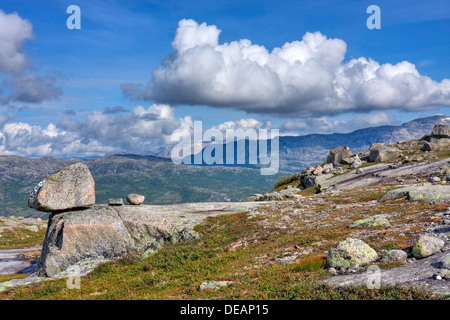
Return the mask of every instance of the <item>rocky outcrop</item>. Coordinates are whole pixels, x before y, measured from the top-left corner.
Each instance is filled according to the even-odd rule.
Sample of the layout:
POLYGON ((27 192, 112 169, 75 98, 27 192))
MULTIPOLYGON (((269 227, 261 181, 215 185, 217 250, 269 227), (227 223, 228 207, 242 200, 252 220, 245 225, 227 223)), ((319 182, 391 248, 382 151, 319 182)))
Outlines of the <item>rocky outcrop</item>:
POLYGON ((445 138, 450 139, 450 126, 448 125, 437 124, 433 129, 431 135, 431 137, 438 138, 445 138))
POLYGON ((446 125, 438 124, 433 128, 431 135, 426 135, 421 139, 425 141, 422 150, 427 151, 439 150, 443 148, 446 148, 450 146, 450 126, 446 125))
POLYGON ((198 238, 198 234, 193 230, 196 225, 201 223, 204 218, 220 214, 242 212, 254 207, 257 203, 204 203, 169 205, 165 206, 149 205, 142 205, 138 206, 126 205, 120 206, 96 205, 88 209, 52 214, 43 247, 39 267, 39 276, 53 277, 78 264, 88 263, 91 269, 101 262, 116 259, 130 252, 139 252, 144 255, 155 251, 165 244, 198 238))
MULTIPOLYGON (((321 183, 321 191, 342 190, 361 188, 382 184, 394 183, 398 183, 398 179, 410 176, 420 175, 421 176, 431 176, 434 172, 439 172, 444 168, 450 166, 450 158, 439 161, 428 163, 414 163, 398 167, 393 166, 389 163, 380 163, 364 168, 364 171, 359 174, 351 172, 333 177, 321 183)), ((448 193, 448 189, 450 186, 434 186, 442 190, 443 194, 448 193)))
POLYGON ((34 189, 31 194, 28 202, 28 206, 39 211, 50 212, 69 210, 77 208, 87 207, 95 204, 95 184, 92 176, 87 166, 81 163, 76 163, 65 168, 51 175, 39 183, 34 189))

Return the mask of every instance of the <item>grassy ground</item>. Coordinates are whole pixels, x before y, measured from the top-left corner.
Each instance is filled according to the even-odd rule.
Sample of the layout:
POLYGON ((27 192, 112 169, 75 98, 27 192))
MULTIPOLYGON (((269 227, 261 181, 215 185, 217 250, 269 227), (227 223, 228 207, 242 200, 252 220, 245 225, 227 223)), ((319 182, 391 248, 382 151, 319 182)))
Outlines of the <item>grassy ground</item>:
POLYGON ((200 240, 169 245, 144 260, 130 254, 117 261, 103 264, 87 276, 81 278, 81 290, 68 290, 65 279, 43 282, 1 293, 0 299, 433 299, 433 295, 424 289, 386 286, 378 290, 371 290, 364 287, 352 287, 336 290, 323 284, 320 280, 329 277, 325 265, 326 251, 337 242, 349 236, 360 238, 377 250, 396 248, 410 249, 418 232, 430 224, 433 214, 447 209, 448 205, 431 205, 424 203, 412 203, 399 199, 381 203, 376 202, 385 191, 394 186, 382 186, 375 188, 347 191, 334 195, 309 195, 301 200, 291 200, 263 206, 251 214, 243 213, 209 218, 195 229, 203 235, 200 240), (347 228, 354 220, 384 213, 393 227, 356 229, 347 228), (217 291, 199 291, 199 285, 206 280, 230 280, 234 283, 217 291), (291 263, 282 263, 292 256, 291 263))
POLYGON ((47 222, 43 221, 37 224, 38 225, 26 222, 29 219, 7 221, 9 218, 0 218, 0 250, 9 249, 32 248, 41 246, 45 237, 46 227, 47 222), (36 229, 38 230, 26 229, 30 227, 38 228, 36 229))

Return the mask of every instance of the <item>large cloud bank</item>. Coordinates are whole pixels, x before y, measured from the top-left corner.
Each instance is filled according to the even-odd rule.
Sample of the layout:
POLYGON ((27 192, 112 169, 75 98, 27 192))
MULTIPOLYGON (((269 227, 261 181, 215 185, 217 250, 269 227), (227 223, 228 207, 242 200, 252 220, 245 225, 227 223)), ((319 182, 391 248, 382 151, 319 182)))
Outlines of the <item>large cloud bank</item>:
POLYGON ((162 103, 196 105, 207 105, 215 107, 228 107, 250 112, 307 117, 313 117, 336 114, 351 111, 359 112, 363 111, 396 109, 415 111, 439 105, 450 105, 450 79, 445 79, 439 82, 420 74, 412 63, 405 61, 394 64, 381 64, 369 58, 362 57, 345 62, 346 44, 342 39, 330 39, 319 32, 306 33, 300 41, 293 41, 271 51, 246 39, 219 44, 220 31, 215 25, 200 24, 192 20, 181 20, 172 43, 175 53, 167 57, 161 68, 154 70, 148 86, 143 89, 137 84, 128 83, 122 85, 123 94, 135 99, 154 100, 162 103))
POLYGON ((192 119, 188 116, 181 118, 175 118, 172 107, 165 105, 155 105, 145 108, 141 106, 135 107, 133 111, 123 114, 117 114, 96 111, 85 114, 80 120, 66 114, 57 124, 50 123, 46 128, 22 122, 7 122, 7 118, 2 120, 0 116, 0 154, 8 154, 26 156, 44 156, 48 155, 59 156, 93 156, 111 153, 129 152, 134 153, 143 153, 147 151, 155 151, 169 143, 172 132, 178 128, 192 129, 192 119))

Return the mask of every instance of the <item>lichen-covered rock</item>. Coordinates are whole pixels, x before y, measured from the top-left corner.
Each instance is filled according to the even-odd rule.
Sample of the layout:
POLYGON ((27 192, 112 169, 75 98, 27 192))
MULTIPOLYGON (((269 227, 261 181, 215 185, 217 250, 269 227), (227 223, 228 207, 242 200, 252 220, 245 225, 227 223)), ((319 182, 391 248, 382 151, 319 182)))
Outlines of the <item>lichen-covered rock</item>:
POLYGON ((87 166, 81 163, 76 163, 61 170, 49 176, 39 183, 34 189, 31 194, 28 202, 28 206, 39 211, 50 212, 63 211, 78 208, 87 207, 95 204, 95 184, 92 176, 87 166))
POLYGON ((347 146, 339 146, 331 149, 328 155, 327 159, 327 163, 334 163, 332 164, 337 165, 341 164, 343 159, 347 158, 351 158, 353 154, 347 146))
POLYGON ((378 258, 377 252, 364 242, 361 240, 349 237, 341 241, 332 247, 328 252, 327 259, 327 263, 329 267, 340 268, 347 268, 353 264, 364 265, 374 261, 378 258))
POLYGON ((408 256, 408 255, 405 251, 401 250, 394 249, 387 252, 383 257, 385 259, 389 261, 400 261, 402 262, 407 260, 408 256))
POLYGON ((139 205, 143 203, 145 199, 146 198, 142 195, 138 194, 128 194, 126 198, 128 203, 134 205, 139 205))
POLYGON ((423 186, 411 186, 398 189, 391 190, 384 194, 381 200, 386 200, 395 199, 400 197, 405 196, 407 200, 416 201, 424 201, 430 204, 433 204, 441 202, 446 202, 450 201, 450 186, 446 185, 427 185, 423 186))
POLYGON ((199 288, 201 291, 209 289, 212 290, 219 290, 220 288, 228 286, 232 284, 234 282, 232 281, 205 281, 200 284, 199 288))
POLYGON ((433 255, 433 254, 438 252, 444 247, 445 243, 444 241, 438 238, 432 236, 426 235, 421 235, 416 241, 413 248, 412 252, 415 258, 424 258, 433 255))
POLYGON ((372 227, 382 226, 385 227, 390 226, 390 222, 384 217, 380 216, 374 216, 368 218, 355 221, 349 226, 352 228, 372 227))

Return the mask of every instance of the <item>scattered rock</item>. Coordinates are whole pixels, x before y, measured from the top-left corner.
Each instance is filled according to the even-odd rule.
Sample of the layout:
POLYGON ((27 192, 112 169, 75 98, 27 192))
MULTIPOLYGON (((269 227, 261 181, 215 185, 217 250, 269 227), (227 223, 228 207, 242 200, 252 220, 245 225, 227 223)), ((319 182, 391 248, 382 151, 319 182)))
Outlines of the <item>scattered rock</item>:
POLYGON ((328 270, 329 274, 332 276, 333 276, 337 275, 337 271, 334 267, 330 267, 328 270))
POLYGON ((127 202, 132 205, 139 205, 143 203, 145 199, 146 198, 142 195, 138 194, 128 194, 126 198, 127 202))
POLYGON ((416 241, 413 248, 412 253, 416 258, 423 258, 428 257, 439 251, 444 247, 445 243, 444 241, 438 238, 432 236, 426 235, 421 235, 416 241))
POLYGON ((76 163, 61 170, 49 176, 37 185, 32 192, 28 201, 28 206, 39 211, 50 212, 62 211, 91 206, 95 203, 95 185, 91 174, 87 166, 81 163, 76 163))
POLYGON ((328 179, 334 176, 333 174, 323 174, 321 175, 316 176, 312 175, 306 175, 301 178, 301 181, 304 187, 304 188, 308 188, 316 186, 318 186, 323 182, 328 179))
POLYGON ((394 249, 387 252, 383 257, 383 259, 385 259, 388 261, 397 261, 404 262, 407 260, 408 256, 408 255, 405 251, 401 250, 394 249))
POLYGON ((387 227, 391 225, 389 221, 384 217, 380 216, 374 216, 364 219, 358 220, 354 222, 349 226, 352 228, 372 227, 375 227, 380 226, 387 227))
POLYGON ((353 154, 350 150, 348 146, 339 146, 332 149, 331 149, 328 155, 327 159, 327 163, 331 163, 335 165, 342 164, 342 160, 345 158, 351 158, 353 154))
POLYGON ((356 174, 360 174, 364 173, 364 170, 362 168, 358 168, 356 171, 356 174))
POLYGON ((441 182, 441 179, 439 177, 435 176, 434 176, 430 178, 429 181, 431 183, 436 183, 441 182))
POLYGON ((199 290, 203 291, 204 290, 210 289, 211 290, 218 290, 223 287, 226 287, 234 283, 232 282, 234 281, 204 281, 206 282, 202 282, 199 287, 199 290))
POLYGON ((347 268, 354 264, 364 265, 374 261, 378 258, 376 251, 371 248, 371 247, 361 240, 350 237, 346 239, 341 241, 335 245, 328 251, 327 260, 328 266, 338 268, 342 267, 347 268))
POLYGON ((323 169, 319 164, 315 169, 312 174, 315 175, 321 174, 323 171, 323 169))

